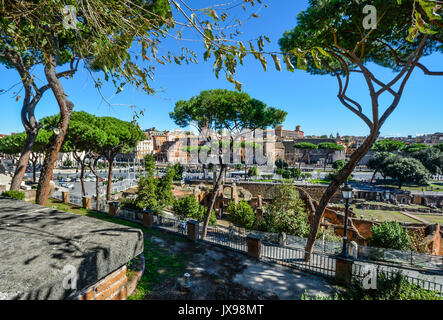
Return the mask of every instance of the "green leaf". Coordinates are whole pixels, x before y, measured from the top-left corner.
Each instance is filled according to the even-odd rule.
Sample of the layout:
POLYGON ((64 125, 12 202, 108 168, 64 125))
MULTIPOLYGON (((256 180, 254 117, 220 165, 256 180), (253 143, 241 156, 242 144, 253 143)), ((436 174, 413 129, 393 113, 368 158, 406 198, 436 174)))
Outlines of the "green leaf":
POLYGON ((284 61, 286 65, 288 71, 292 72, 296 69, 295 68, 291 61, 291 56, 287 54, 285 55, 284 56, 284 61))
POLYGON ((409 34, 407 40, 407 41, 412 42, 414 42, 419 33, 419 31, 418 27, 413 27, 409 28, 409 34))
POLYGON ((280 60, 276 54, 273 54, 271 55, 274 61, 276 69, 279 71, 281 71, 281 65, 280 60))
POLYGON ((427 17, 431 20, 440 20, 443 18, 436 12, 442 7, 433 2, 431 2, 423 0, 419 0, 419 3, 422 8, 426 13, 427 17))

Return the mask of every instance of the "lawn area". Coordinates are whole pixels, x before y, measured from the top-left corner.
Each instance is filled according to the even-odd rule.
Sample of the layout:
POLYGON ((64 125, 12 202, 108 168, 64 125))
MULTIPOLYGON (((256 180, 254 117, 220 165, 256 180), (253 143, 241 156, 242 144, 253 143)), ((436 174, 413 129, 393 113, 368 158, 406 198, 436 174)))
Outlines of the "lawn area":
POLYGON ((442 227, 443 225, 443 216, 431 215, 419 215, 419 217, 424 219, 425 220, 429 221, 431 223, 439 223, 442 227))
MULTIPOLYGON (((357 209, 354 208, 353 210, 356 214, 359 219, 363 214, 365 220, 372 220, 376 217, 379 222, 386 221, 393 221, 404 222, 415 223, 420 222, 404 215, 398 211, 377 210, 373 210, 357 209)), ((422 217, 421 214, 420 217, 422 217)))
POLYGON ((291 179, 252 179, 249 181, 256 182, 266 182, 271 183, 277 181, 283 183, 291 183, 294 181, 291 179))
POLYGON ((145 272, 133 294, 126 299, 131 300, 142 300, 151 292, 154 287, 161 282, 171 278, 176 278, 184 273, 188 261, 194 252, 172 252, 159 244, 152 238, 162 239, 162 241, 174 243, 187 241, 186 239, 162 232, 158 230, 145 228, 137 224, 111 217, 103 213, 76 207, 52 199, 48 199, 47 206, 59 210, 82 215, 130 227, 140 229, 144 232, 145 237, 144 242, 145 272))
MULTIPOLYGON (((430 185, 426 186, 412 185, 405 185, 401 188, 404 190, 415 191, 422 191, 422 190, 426 191, 443 192, 443 182, 431 182, 430 185)), ((398 188, 398 185, 394 183, 390 183, 386 184, 381 183, 376 185, 380 187, 398 188)))
POLYGON ((320 179, 312 179, 308 180, 310 183, 317 184, 330 184, 331 181, 330 180, 320 179))

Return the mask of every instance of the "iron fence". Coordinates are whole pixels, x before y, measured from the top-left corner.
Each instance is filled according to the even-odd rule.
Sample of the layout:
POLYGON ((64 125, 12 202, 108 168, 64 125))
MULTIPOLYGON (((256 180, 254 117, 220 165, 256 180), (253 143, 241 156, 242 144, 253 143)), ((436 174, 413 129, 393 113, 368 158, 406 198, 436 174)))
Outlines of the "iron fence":
POLYGON ((432 255, 416 253, 411 251, 410 252, 390 249, 372 247, 362 246, 358 246, 358 260, 364 260, 370 262, 376 262, 374 261, 394 263, 402 266, 420 268, 426 270, 443 271, 443 256, 432 255))
POLYGON ((412 269, 398 268, 393 267, 388 265, 384 265, 379 263, 367 264, 369 263, 363 263, 360 260, 355 262, 352 267, 352 276, 357 279, 361 280, 370 275, 374 275, 377 280, 382 273, 387 279, 392 279, 400 273, 407 281, 420 287, 426 290, 436 292, 439 296, 443 297, 443 277, 439 275, 432 274, 420 275, 420 278, 412 275, 418 271, 412 269))
POLYGON ((177 219, 172 217, 168 217, 159 215, 154 215, 154 226, 158 228, 183 235, 187 235, 186 221, 184 220, 177 219))
POLYGON ((311 261, 309 262, 304 261, 305 250, 281 245, 264 241, 262 243, 262 252, 261 257, 265 260, 274 262, 292 268, 322 276, 329 278, 333 278, 335 275, 336 262, 334 256, 326 254, 314 253, 311 254, 311 261))
MULTIPOLYGON (((83 206, 83 197, 70 194, 70 203, 81 207, 83 206)), ((108 202, 104 199, 100 199, 100 211, 103 212, 109 212, 109 206, 108 202)), ((62 193, 60 192, 55 192, 52 196, 52 198, 62 201, 63 201, 62 193)), ((95 210, 96 206, 96 201, 95 197, 91 197, 91 205, 94 210, 95 210)))
POLYGON ((207 232, 206 237, 203 241, 215 244, 236 251, 244 253, 248 252, 248 246, 247 239, 246 235, 242 235, 237 233, 233 230, 225 231, 223 229, 215 227, 209 227, 207 232))

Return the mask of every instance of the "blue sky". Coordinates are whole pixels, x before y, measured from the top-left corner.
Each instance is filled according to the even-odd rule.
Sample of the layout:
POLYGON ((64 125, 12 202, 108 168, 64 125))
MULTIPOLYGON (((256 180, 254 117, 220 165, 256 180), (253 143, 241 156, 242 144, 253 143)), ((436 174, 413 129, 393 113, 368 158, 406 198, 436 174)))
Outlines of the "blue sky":
MULTIPOLYGON (((63 80, 65 90, 77 111, 82 110, 101 116, 112 116, 125 120, 132 120, 133 112, 128 105, 136 105, 145 110, 145 115, 139 121, 141 128, 173 129, 177 127, 169 117, 169 112, 173 110, 176 101, 189 98, 204 90, 219 88, 234 89, 233 85, 227 82, 222 74, 217 80, 212 69, 213 61, 204 62, 202 58, 202 44, 169 39, 163 43, 162 47, 179 52, 182 46, 192 47, 198 55, 199 64, 158 66, 152 87, 158 90, 156 95, 150 96, 128 85, 120 94, 113 96, 115 89, 111 84, 105 86, 102 91, 104 96, 112 102, 111 106, 104 102, 95 88, 92 80, 86 70, 81 69, 72 80, 63 80)), ((236 79, 243 83, 243 91, 273 107, 284 109, 288 114, 284 126, 289 129, 294 129, 296 125, 300 125, 307 135, 316 134, 366 135, 369 131, 363 122, 340 104, 337 98, 337 84, 335 78, 328 76, 314 76, 298 70, 293 73, 285 71, 277 72, 270 60, 268 70, 264 72, 259 62, 252 58, 247 58, 244 66, 239 67, 236 79)), ((394 114, 390 117, 381 131, 382 136, 403 136, 443 131, 443 118, 441 93, 443 78, 425 76, 417 69, 409 81, 401 102, 394 114)), ((278 50, 278 40, 286 30, 292 29, 296 24, 297 14, 307 6, 308 0, 278 0, 268 2, 269 7, 260 9, 258 13, 260 17, 245 20, 242 29, 242 39, 251 39, 260 34, 266 34, 272 42, 266 46, 265 50, 278 50)), ((21 99, 17 103, 10 92, 0 96, 1 117, 0 122, 0 133, 6 134, 23 131, 20 117, 21 99)), ((36 114, 38 118, 57 113, 58 108, 52 93, 48 91, 37 107, 36 114)), ((354 99, 361 102, 363 106, 369 106, 369 95, 363 80, 356 78, 349 91, 354 99)), ((20 80, 15 70, 9 70, 1 65, 0 89, 7 89, 20 80)), ((431 70, 443 70, 442 54, 430 57, 426 57, 422 60, 431 70)), ((373 67, 380 79, 390 80, 393 76, 393 72, 377 67, 373 67)), ((199 3, 208 3, 202 0, 193 0, 192 4, 198 7, 199 3)), ((389 100, 382 99, 386 106, 389 100)))

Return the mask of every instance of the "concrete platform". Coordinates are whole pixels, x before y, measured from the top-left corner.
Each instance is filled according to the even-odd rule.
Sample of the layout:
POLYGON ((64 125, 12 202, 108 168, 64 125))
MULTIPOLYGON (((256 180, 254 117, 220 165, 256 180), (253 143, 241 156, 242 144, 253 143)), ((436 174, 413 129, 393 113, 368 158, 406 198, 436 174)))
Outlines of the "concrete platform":
POLYGON ((143 233, 139 230, 88 217, 65 212, 13 199, 0 197, 0 299, 69 299, 74 297, 78 291, 91 285, 119 268, 138 255, 143 252, 143 233), (75 269, 77 278, 76 289, 71 288, 65 289, 67 283, 66 278, 73 275, 75 269))

